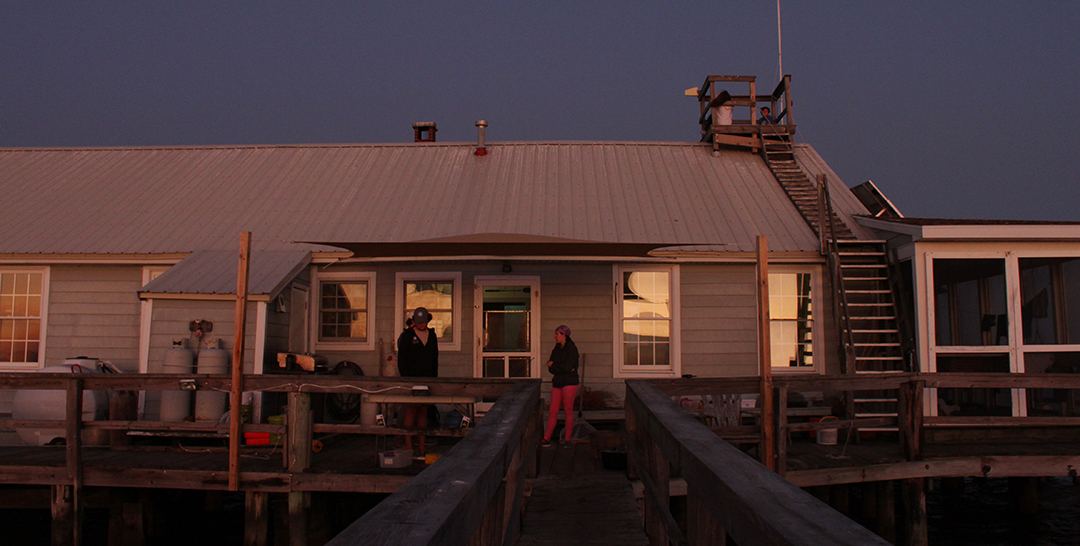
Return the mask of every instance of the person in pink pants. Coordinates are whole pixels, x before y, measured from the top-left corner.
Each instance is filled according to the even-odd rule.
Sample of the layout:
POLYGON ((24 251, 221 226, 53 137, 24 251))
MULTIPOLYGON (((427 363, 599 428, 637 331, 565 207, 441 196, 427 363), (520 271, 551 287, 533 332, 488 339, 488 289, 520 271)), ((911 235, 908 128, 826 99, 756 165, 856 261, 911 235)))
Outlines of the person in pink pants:
POLYGON ((565 442, 570 443, 573 429, 573 404, 580 385, 580 379, 578 375, 579 353, 571 337, 571 331, 568 326, 560 325, 555 330, 554 337, 556 344, 547 363, 547 367, 552 374, 551 404, 549 410, 549 415, 542 445, 551 446, 551 437, 556 425, 559 408, 563 407, 565 418, 565 442))

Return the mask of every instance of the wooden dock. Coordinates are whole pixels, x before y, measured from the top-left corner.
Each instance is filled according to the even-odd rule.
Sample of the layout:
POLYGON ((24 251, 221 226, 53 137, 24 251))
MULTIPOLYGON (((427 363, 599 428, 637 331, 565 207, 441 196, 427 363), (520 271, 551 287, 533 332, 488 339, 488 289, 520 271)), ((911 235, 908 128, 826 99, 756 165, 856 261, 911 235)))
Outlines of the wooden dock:
POLYGON ((649 541, 642 528, 642 520, 630 481, 624 471, 604 470, 599 460, 595 459, 591 445, 575 443, 567 446, 552 446, 541 450, 539 475, 533 483, 522 522, 521 536, 517 544, 523 546, 572 545, 648 545, 649 541))

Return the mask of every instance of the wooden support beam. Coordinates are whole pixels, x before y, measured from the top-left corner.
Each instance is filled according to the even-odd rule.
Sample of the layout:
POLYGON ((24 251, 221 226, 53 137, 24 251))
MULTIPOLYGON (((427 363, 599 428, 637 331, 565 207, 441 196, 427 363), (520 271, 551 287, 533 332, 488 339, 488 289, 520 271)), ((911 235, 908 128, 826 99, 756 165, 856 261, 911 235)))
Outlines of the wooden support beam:
POLYGON ((787 408, 788 386, 781 385, 776 388, 776 410, 775 417, 777 425, 775 438, 776 442, 776 471, 781 476, 786 475, 787 451, 787 447, 789 432, 787 417, 787 408))
POLYGON ((82 536, 83 510, 82 502, 83 472, 81 442, 81 423, 83 400, 83 387, 81 377, 69 378, 66 399, 67 405, 66 422, 66 458, 68 477, 71 483, 71 510, 72 514, 71 535, 73 546, 82 546, 82 536))
POLYGON ((260 491, 247 491, 245 495, 245 513, 244 546, 267 546, 268 528, 269 493, 260 491))
POLYGON ((771 470, 777 471, 777 464, 775 458, 775 424, 771 362, 771 331, 768 274, 768 245, 766 236, 758 235, 757 240, 757 249, 756 271, 758 306, 758 351, 761 400, 760 399, 761 419, 761 462, 771 470))
POLYGON ((243 370, 248 291, 248 282, 250 266, 251 232, 245 231, 241 233, 238 267, 234 329, 234 343, 232 365, 230 417, 229 484, 229 491, 237 491, 239 487, 239 452, 241 441, 241 413, 243 386, 243 370))

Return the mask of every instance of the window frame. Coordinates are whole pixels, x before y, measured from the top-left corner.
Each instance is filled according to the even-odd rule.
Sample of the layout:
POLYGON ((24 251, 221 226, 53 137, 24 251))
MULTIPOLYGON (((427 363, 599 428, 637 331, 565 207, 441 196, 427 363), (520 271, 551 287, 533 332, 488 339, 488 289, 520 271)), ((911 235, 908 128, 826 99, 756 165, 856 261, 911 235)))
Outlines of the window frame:
POLYGON ((376 273, 371 271, 355 272, 322 272, 313 267, 312 280, 312 289, 309 297, 311 301, 309 318, 311 342, 309 346, 313 347, 315 351, 351 351, 374 350, 375 344, 376 302, 376 273), (341 341, 321 341, 319 338, 321 306, 321 285, 325 282, 329 283, 346 282, 367 282, 367 342, 341 341))
POLYGON ((462 295, 462 273, 459 271, 429 272, 396 272, 395 277, 395 306, 394 331, 399 333, 404 329, 405 319, 405 283, 417 281, 449 281, 453 284, 452 307, 451 311, 453 323, 454 340, 449 342, 439 337, 439 351, 460 351, 462 345, 461 341, 463 316, 461 303, 462 295))
MULTIPOLYGON (((789 264, 770 264, 768 271, 769 275, 778 274, 811 274, 811 307, 814 312, 811 321, 812 350, 815 357, 813 365, 808 367, 778 367, 769 365, 773 374, 824 374, 826 370, 825 361, 825 347, 823 337, 824 333, 822 295, 823 291, 822 280, 822 268, 813 266, 789 264)), ((784 319, 774 319, 770 314, 770 358, 772 354, 773 344, 771 333, 771 325, 774 320, 786 320, 784 319)))
POLYGON ((38 360, 34 362, 0 362, 0 371, 9 372, 15 372, 36 371, 45 367, 46 358, 47 324, 48 317, 50 284, 50 270, 48 266, 37 267, 25 266, 0 266, 0 273, 38 273, 42 274, 40 311, 38 317, 39 322, 38 351, 38 360))
POLYGON ((680 269, 678 264, 613 264, 613 327, 612 331, 613 361, 613 378, 636 378, 681 377, 680 269), (624 365, 623 318, 622 277, 625 272, 665 272, 669 274, 669 301, 671 313, 670 321, 669 354, 670 363, 667 367, 651 366, 647 370, 624 365))

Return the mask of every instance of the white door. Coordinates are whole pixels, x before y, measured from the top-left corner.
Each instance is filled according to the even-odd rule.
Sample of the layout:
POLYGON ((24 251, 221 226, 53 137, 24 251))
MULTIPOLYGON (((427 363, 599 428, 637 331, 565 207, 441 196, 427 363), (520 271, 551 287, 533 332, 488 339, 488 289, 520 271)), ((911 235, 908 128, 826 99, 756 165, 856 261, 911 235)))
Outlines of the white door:
POLYGON ((476 358, 473 372, 476 377, 500 378, 539 377, 540 368, 539 311, 539 277, 523 277, 500 276, 496 277, 475 277, 474 345, 476 358))

